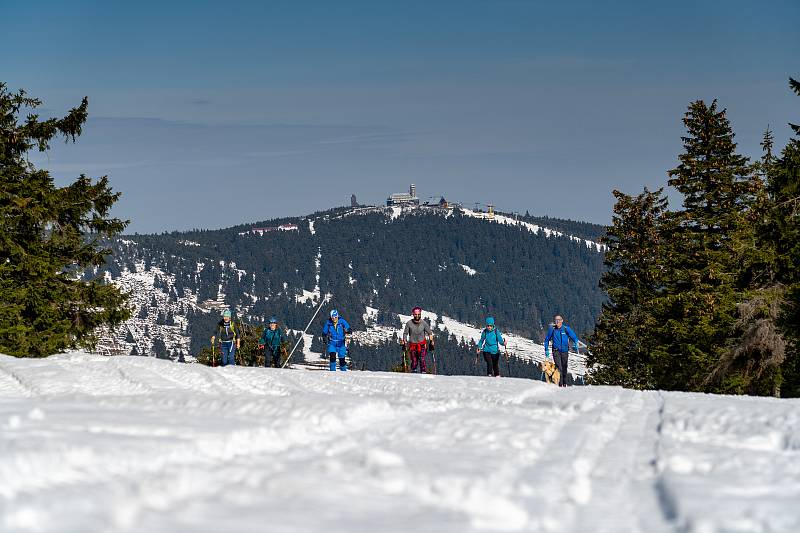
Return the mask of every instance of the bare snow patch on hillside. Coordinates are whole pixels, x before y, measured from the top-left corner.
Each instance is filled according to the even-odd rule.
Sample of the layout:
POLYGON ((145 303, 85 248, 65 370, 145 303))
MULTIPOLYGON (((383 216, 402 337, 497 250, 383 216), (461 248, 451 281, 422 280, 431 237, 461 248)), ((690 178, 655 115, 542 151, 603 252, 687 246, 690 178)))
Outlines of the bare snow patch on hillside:
POLYGON ((321 246, 314 260, 315 278, 316 283, 313 291, 308 291, 302 288, 302 294, 298 295, 295 295, 295 302, 306 304, 319 301, 321 294, 320 286, 319 286, 321 262, 322 257, 321 246))
POLYGON ((477 272, 476 270, 472 268, 467 265, 461 264, 458 265, 470 276, 474 276, 477 272))
POLYGON ((303 289, 301 295, 295 295, 295 301, 299 303, 305 304, 312 303, 316 301, 320 298, 320 293, 317 291, 308 291, 303 289))
POLYGON ((362 316, 364 323, 368 324, 375 321, 377 317, 378 313, 378 309, 369 306, 365 306, 365 312, 362 316))
POLYGON ((186 320, 180 309, 197 308, 197 296, 187 289, 179 297, 171 298, 169 291, 174 287, 175 277, 157 267, 152 267, 147 271, 143 262, 136 266, 135 272, 125 269, 113 283, 129 296, 133 311, 131 318, 112 331, 104 331, 96 348, 99 353, 110 355, 128 355, 135 349, 139 355, 154 355, 153 346, 156 338, 163 340, 168 353, 179 352, 189 355, 190 337, 186 331, 186 320), (175 323, 169 324, 158 322, 159 313, 163 316, 172 316, 175 323), (166 285, 162 288, 156 287, 158 278, 166 285), (153 302, 156 306, 150 307, 153 302))

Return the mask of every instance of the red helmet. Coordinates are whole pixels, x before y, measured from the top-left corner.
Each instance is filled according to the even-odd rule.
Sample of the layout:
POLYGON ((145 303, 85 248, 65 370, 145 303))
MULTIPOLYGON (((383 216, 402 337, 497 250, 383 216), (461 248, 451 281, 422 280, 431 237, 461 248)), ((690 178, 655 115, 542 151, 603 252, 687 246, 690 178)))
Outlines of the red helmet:
POLYGON ((419 313, 420 315, 422 312, 422 308, 418 306, 417 306, 413 308, 411 312, 412 315, 419 313))

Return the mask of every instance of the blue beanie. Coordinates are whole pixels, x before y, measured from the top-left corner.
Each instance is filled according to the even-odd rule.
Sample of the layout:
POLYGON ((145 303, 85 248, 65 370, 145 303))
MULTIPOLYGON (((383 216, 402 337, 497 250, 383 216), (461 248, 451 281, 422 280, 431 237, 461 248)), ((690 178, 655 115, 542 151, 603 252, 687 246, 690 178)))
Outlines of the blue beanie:
POLYGON ((493 326, 495 325, 495 321, 493 317, 487 317, 486 320, 486 325, 489 326, 489 325, 493 326))

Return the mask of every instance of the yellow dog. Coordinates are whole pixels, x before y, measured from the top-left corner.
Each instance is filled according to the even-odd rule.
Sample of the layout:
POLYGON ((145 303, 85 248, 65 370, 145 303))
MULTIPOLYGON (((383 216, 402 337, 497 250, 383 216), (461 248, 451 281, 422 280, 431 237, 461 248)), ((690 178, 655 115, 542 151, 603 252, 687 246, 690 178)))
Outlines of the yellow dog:
POLYGON ((541 369, 545 377, 547 383, 558 384, 560 379, 560 373, 554 362, 551 360, 545 360, 540 363, 541 369))

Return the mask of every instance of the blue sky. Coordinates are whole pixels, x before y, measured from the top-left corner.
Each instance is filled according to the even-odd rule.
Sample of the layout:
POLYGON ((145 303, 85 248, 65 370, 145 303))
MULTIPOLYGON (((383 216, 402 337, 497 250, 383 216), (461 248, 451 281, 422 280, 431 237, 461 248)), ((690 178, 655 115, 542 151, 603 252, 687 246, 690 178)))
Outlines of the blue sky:
POLYGON ((81 172, 96 176, 108 173, 113 187, 123 193, 115 214, 133 220, 128 230, 142 232, 217 227, 287 215, 299 215, 348 202, 353 191, 362 203, 377 203, 414 182, 422 197, 442 195, 468 204, 493 203, 502 209, 605 223, 610 221, 614 187, 630 193, 663 185, 681 149, 682 115, 691 100, 716 98, 727 108, 743 154, 757 155, 761 133, 770 124, 780 145, 790 136, 785 122, 800 120, 800 106, 787 87, 788 76, 800 77, 800 1, 545 2, 534 0, 390 1, 156 2, 62 2, 0 0, 0 50, 0 79, 45 101, 44 114, 60 114, 89 95, 90 120, 76 145, 56 144, 49 155, 35 159, 63 184, 81 172))

